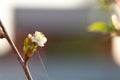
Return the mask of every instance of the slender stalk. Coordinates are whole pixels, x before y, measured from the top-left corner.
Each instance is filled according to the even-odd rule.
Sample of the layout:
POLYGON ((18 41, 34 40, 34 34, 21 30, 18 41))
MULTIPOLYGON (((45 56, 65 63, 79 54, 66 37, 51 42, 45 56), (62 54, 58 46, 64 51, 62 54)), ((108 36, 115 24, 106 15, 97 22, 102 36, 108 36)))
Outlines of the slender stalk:
POLYGON ((28 67, 27 62, 26 64, 25 62, 23 67, 25 68, 23 68, 27 78, 27 80, 33 80, 30 72, 28 67))
POLYGON ((49 77, 45 66, 41 56, 38 50, 38 57, 40 61, 44 71, 46 78, 46 80, 50 80, 50 78, 49 77))
POLYGON ((24 60, 21 55, 17 48, 16 47, 12 40, 9 36, 3 25, 1 21, 0 22, 0 26, 2 27, 4 34, 4 38, 6 38, 8 42, 14 51, 16 53, 14 53, 22 67, 24 71, 27 78, 27 80, 33 80, 30 72, 27 64, 24 64, 24 60))

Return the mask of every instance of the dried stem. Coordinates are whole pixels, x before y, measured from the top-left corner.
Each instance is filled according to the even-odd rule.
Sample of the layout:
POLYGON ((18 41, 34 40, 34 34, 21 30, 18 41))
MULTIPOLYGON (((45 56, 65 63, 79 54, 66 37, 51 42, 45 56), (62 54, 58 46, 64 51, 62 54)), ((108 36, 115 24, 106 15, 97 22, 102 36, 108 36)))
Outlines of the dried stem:
POLYGON ((22 67, 26 75, 27 79, 28 80, 33 80, 30 72, 28 68, 28 66, 25 62, 24 64, 24 59, 22 57, 20 53, 16 47, 12 40, 9 36, 3 25, 1 21, 0 22, 0 26, 2 27, 4 34, 4 38, 6 38, 8 42, 14 51, 16 53, 14 53, 22 67))

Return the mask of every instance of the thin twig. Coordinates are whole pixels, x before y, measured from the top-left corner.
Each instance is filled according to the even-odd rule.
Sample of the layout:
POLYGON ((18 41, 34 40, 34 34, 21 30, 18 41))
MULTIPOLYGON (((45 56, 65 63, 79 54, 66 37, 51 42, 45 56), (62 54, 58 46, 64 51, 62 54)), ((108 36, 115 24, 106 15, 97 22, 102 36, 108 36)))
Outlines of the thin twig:
POLYGON ((25 73, 27 77, 27 80, 33 80, 33 79, 29 70, 27 63, 24 63, 24 67, 23 65, 24 69, 23 67, 25 73))
POLYGON ((38 52, 38 57, 40 61, 44 71, 45 72, 46 80, 50 80, 45 66, 40 54, 38 50, 37 54, 38 52))
POLYGON ((26 75, 27 79, 28 80, 33 80, 30 72, 29 71, 27 64, 24 64, 24 60, 21 55, 17 48, 16 47, 12 40, 9 36, 6 30, 5 29, 5 28, 0 20, 0 25, 4 33, 4 38, 6 38, 8 42, 14 51, 16 53, 14 53, 21 65, 26 75))

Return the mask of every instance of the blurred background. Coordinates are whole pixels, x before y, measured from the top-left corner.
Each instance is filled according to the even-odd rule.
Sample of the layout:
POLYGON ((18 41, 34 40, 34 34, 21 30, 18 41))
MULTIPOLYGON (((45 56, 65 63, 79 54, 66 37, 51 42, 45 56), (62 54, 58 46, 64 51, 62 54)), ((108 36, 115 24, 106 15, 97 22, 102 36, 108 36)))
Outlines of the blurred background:
MULTIPOLYGON (((106 35, 95 33, 90 33, 86 30, 88 26, 92 23, 96 21, 101 21, 108 22, 110 18, 110 14, 107 11, 98 9, 98 3, 96 3, 96 0, 11 0, 9 1, 5 0, 1 0, 0 3, 1 11, 0 15, 2 22, 3 22, 15 43, 21 53, 23 53, 22 46, 23 48, 23 42, 25 38, 29 33, 33 33, 37 30, 43 32, 46 36, 48 38, 48 42, 46 43, 44 48, 40 48, 34 55, 30 61, 29 62, 30 71, 31 71, 34 80, 111 80, 120 79, 120 66, 116 65, 113 59, 111 51, 111 39, 106 35), (46 68, 46 72, 44 69, 41 64, 41 62, 38 56, 38 52, 40 54, 43 60, 44 64, 46 68), (48 75, 49 79, 46 78, 46 75, 48 75)), ((0 53, 1 54, 0 59, 0 80, 25 80, 26 78, 22 69, 14 54, 6 40, 1 40, 4 42, 1 42, 0 47, 1 48, 0 53), (6 45, 5 47, 3 46, 6 45)))

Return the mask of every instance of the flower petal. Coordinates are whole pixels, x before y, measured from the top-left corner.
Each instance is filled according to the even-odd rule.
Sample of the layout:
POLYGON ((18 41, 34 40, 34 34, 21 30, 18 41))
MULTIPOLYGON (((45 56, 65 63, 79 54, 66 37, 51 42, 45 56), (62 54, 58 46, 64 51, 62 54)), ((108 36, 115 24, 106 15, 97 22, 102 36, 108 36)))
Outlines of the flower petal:
POLYGON ((111 19, 112 19, 113 24, 117 30, 120 30, 120 24, 116 15, 112 15, 111 19))
POLYGON ((43 33, 41 32, 36 31, 34 35, 32 37, 32 42, 34 42, 38 44, 39 46, 43 47, 44 45, 47 41, 47 39, 43 33))

